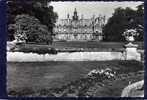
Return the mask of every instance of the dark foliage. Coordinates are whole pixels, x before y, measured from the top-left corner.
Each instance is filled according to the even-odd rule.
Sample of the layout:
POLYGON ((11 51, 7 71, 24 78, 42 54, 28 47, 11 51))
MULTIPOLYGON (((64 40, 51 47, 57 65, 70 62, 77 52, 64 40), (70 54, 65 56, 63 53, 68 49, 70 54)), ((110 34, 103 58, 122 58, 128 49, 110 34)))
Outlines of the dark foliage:
POLYGON ((135 37, 137 41, 143 41, 144 31, 144 8, 143 10, 144 4, 142 4, 137 7, 137 10, 134 10, 128 7, 124 9, 120 7, 120 8, 115 9, 114 13, 113 13, 112 17, 109 18, 107 24, 104 26, 103 31, 105 37, 104 38, 105 41, 125 41, 125 39, 122 35, 126 28, 127 29, 137 29, 137 31, 140 35, 137 37, 135 37))
POLYGON ((51 35, 51 31, 50 33, 46 25, 41 24, 41 22, 36 18, 32 16, 23 14, 21 15, 17 15, 15 19, 15 23, 13 24, 9 24, 9 25, 8 29, 10 30, 14 30, 15 32, 15 36, 17 36, 23 33, 24 31, 25 33, 24 37, 23 35, 22 38, 26 38, 24 39, 28 42, 51 42, 52 40, 51 35))
POLYGON ((6 7, 7 8, 6 11, 7 27, 7 38, 8 40, 12 40, 14 39, 13 34, 14 34, 14 30, 9 30, 8 27, 10 24, 14 24, 15 23, 15 19, 17 15, 27 14, 28 15, 36 17, 41 23, 42 24, 47 26, 50 33, 54 32, 53 31, 53 28, 55 23, 58 16, 56 15, 58 14, 53 11, 53 7, 51 6, 47 7, 46 5, 48 0, 42 0, 44 1, 39 0, 35 1, 37 0, 7 0, 6 7))
POLYGON ((35 48, 29 47, 27 47, 23 45, 16 45, 15 49, 12 50, 12 52, 18 52, 31 53, 45 54, 57 54, 57 50, 53 48, 46 47, 42 48, 39 48, 35 47, 37 48, 33 47, 35 48))

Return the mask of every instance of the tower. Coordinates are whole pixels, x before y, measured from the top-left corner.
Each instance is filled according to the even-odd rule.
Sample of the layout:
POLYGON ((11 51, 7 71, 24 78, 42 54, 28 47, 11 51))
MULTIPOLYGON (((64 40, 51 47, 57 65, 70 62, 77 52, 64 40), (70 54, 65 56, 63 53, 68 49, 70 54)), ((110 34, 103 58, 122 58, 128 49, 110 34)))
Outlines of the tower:
POLYGON ((103 22, 105 25, 106 18, 105 14, 103 18, 103 22))
POLYGON ((70 16, 68 12, 67 17, 68 20, 70 16))
POLYGON ((78 17, 76 8, 75 7, 73 18, 73 20, 78 20, 78 17))
POLYGON ((95 31, 95 15, 93 13, 92 22, 92 30, 94 34, 95 31))

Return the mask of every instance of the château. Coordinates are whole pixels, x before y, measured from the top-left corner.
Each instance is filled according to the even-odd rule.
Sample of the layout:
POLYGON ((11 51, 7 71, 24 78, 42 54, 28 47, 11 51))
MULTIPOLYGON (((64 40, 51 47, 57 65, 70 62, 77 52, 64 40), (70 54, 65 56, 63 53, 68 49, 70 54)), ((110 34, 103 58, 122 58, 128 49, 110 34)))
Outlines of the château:
POLYGON ((97 17, 96 18, 94 14, 90 19, 83 18, 85 17, 82 14, 80 18, 78 14, 78 13, 76 9, 76 7, 73 13, 73 16, 71 16, 68 14, 67 13, 67 18, 63 19, 58 19, 55 26, 54 31, 54 41, 99 41, 103 40, 102 28, 104 27, 106 18, 105 17, 105 16, 100 15, 97 17))

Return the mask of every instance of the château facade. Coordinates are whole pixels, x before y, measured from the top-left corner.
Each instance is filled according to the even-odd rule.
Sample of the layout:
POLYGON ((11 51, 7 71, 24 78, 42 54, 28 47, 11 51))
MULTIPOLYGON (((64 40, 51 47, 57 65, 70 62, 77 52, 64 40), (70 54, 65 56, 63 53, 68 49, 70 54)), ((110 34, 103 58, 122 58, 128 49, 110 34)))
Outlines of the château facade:
POLYGON ((65 19, 58 19, 58 20, 55 26, 54 31, 54 41, 99 41, 103 40, 103 38, 102 29, 105 24, 105 16, 98 15, 100 16, 97 17, 93 16, 89 19, 84 19, 83 14, 80 19, 79 17, 76 9, 76 7, 72 17, 71 19, 69 14, 67 14, 67 18, 65 19))

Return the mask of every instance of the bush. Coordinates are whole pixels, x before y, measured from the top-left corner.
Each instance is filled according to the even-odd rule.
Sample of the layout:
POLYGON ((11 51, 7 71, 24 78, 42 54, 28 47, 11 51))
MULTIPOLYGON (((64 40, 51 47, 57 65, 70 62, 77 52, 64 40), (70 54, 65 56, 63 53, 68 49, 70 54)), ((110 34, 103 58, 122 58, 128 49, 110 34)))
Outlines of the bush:
POLYGON ((57 50, 53 48, 47 47, 40 48, 36 47, 26 47, 23 45, 17 45, 15 49, 14 48, 13 52, 18 52, 31 53, 44 54, 57 54, 57 50))

